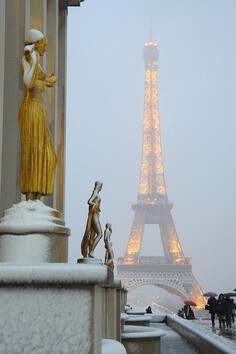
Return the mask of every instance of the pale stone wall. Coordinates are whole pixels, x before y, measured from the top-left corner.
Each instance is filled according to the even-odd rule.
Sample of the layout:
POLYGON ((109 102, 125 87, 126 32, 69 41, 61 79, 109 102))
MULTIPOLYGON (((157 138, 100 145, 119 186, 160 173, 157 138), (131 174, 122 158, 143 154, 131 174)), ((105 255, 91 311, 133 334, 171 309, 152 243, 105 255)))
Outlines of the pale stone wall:
MULTIPOLYGON (((0 4, 0 165, 1 167, 2 155, 2 143, 1 145, 2 139, 2 134, 3 114, 3 102, 4 82, 4 64, 5 54, 4 56, 5 48, 5 1, 1 1, 0 4)), ((1 173, 0 175, 0 186, 1 184, 1 173)))
POLYGON ((57 166, 55 182, 54 195, 43 198, 44 203, 55 208, 64 213, 64 171, 65 163, 64 159, 65 153, 65 93, 66 77, 65 73, 66 67, 66 39, 67 11, 65 7, 60 7, 60 3, 65 4, 57 0, 2 0, 0 3, 0 167, 0 218, 3 213, 3 211, 20 201, 22 197, 20 193, 20 143, 18 117, 18 111, 23 98, 22 91, 22 79, 20 73, 20 65, 23 53, 25 35, 30 28, 37 28, 48 36, 48 52, 44 56, 41 64, 48 75, 54 73, 58 76, 58 81, 54 89, 46 89, 47 109, 47 120, 54 142, 57 155, 57 166))
POLYGON ((1 96, 3 113, 1 145, 2 149, 1 154, 2 159, 1 164, 1 195, 0 212, 9 207, 13 204, 21 200, 19 180, 20 157, 19 142, 18 111, 19 105, 22 100, 22 85, 20 75, 20 63, 22 55, 24 37, 25 33, 25 4, 24 0, 6 0, 1 3, 5 3, 5 27, 4 34, 5 38, 4 53, 4 61, 0 63, 4 68, 4 72, 3 91, 1 96))

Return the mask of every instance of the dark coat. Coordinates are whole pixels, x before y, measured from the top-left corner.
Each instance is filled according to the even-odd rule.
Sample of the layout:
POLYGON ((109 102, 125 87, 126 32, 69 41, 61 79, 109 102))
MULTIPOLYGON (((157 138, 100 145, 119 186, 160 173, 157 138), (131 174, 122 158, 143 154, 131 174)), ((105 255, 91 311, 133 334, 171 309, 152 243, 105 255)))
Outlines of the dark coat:
POLYGON ((208 304, 209 313, 216 313, 217 311, 217 307, 216 309, 217 305, 217 301, 216 298, 212 297, 211 296, 208 300, 207 304, 208 304))
POLYGON ((220 300, 219 298, 217 301, 216 312, 218 316, 225 316, 226 314, 226 310, 227 306, 226 301, 225 299, 220 300))
POLYGON ((231 299, 226 297, 225 302, 225 311, 226 315, 232 315, 234 306, 233 305, 233 301, 232 303, 231 299))

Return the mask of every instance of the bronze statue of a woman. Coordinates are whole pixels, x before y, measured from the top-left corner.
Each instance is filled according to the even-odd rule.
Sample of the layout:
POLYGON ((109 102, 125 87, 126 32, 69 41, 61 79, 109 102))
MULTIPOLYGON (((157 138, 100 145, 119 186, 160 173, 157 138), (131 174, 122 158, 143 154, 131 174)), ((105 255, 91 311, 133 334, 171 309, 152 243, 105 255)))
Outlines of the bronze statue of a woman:
POLYGON ((87 221, 86 228, 83 239, 81 245, 81 252, 84 258, 95 258, 93 253, 98 243, 102 237, 102 229, 99 218, 100 212, 100 207, 101 199, 99 193, 102 189, 103 183, 98 181, 95 184, 94 189, 90 198, 88 201, 89 209, 88 217, 87 221))
POLYGON ((19 116, 21 140, 21 192, 26 195, 26 200, 32 200, 39 199, 43 195, 48 195, 53 193, 53 189, 56 163, 56 157, 51 136, 46 123, 46 116, 44 102, 45 83, 47 87, 53 87, 58 79, 53 73, 48 79, 39 62, 39 58, 43 55, 47 48, 47 38, 39 31, 35 29, 31 29, 26 36, 24 54, 21 67, 24 86, 24 98, 19 111, 19 116))
POLYGON ((111 239, 112 227, 111 223, 107 223, 105 226, 104 236, 105 250, 106 248, 105 256, 105 260, 104 264, 108 266, 113 270, 114 270, 114 256, 111 239))

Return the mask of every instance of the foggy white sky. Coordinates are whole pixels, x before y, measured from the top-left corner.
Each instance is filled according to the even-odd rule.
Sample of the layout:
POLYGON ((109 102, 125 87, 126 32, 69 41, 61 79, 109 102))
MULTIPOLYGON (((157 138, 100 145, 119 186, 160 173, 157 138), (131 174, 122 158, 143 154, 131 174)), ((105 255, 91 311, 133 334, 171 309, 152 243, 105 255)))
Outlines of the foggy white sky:
MULTIPOLYGON (((232 291, 236 286, 236 214, 235 210, 236 192, 235 184, 236 178, 236 71, 235 67, 236 57, 236 2, 232 0, 149 0, 143 1, 87 0, 78 8, 70 8, 68 19, 67 135, 66 222, 72 231, 70 242, 70 261, 74 262, 80 255, 80 244, 85 228, 88 209, 86 203, 91 193, 95 180, 103 180, 101 225, 109 221, 113 224, 113 243, 116 256, 123 256, 128 239, 134 214, 130 207, 137 197, 142 139, 144 76, 144 65, 142 55, 143 46, 148 37, 150 26, 160 51, 158 80, 162 142, 166 182, 169 200, 174 201, 173 216, 178 235, 185 254, 193 259, 193 272, 204 291, 232 291)), ((162 255, 160 240, 154 237, 153 228, 149 228, 144 241, 142 255, 162 255)), ((104 250, 102 240, 95 255, 103 257, 104 250)))

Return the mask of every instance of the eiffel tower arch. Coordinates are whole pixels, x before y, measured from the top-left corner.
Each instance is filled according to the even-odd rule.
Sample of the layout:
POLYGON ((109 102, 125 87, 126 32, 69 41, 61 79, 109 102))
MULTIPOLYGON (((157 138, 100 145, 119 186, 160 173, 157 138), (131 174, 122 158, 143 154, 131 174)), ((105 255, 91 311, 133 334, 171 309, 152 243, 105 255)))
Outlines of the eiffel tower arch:
POLYGON ((173 205, 168 199, 165 181, 162 153, 158 99, 157 75, 158 69, 157 61, 159 56, 157 44, 154 40, 150 39, 144 46, 145 78, 144 106, 143 127, 143 138, 141 164, 139 182, 138 197, 136 202, 132 206, 134 213, 134 218, 124 257, 118 258, 117 266, 118 276, 129 290, 133 290, 138 287, 151 284, 162 288, 184 300, 190 299, 196 302, 199 308, 204 306, 206 302, 201 289, 198 283, 192 273, 192 265, 191 258, 186 258, 183 251, 177 235, 171 212, 173 205), (164 253, 164 257, 140 257, 140 253, 143 237, 145 225, 154 224, 159 225, 162 245, 164 253))

